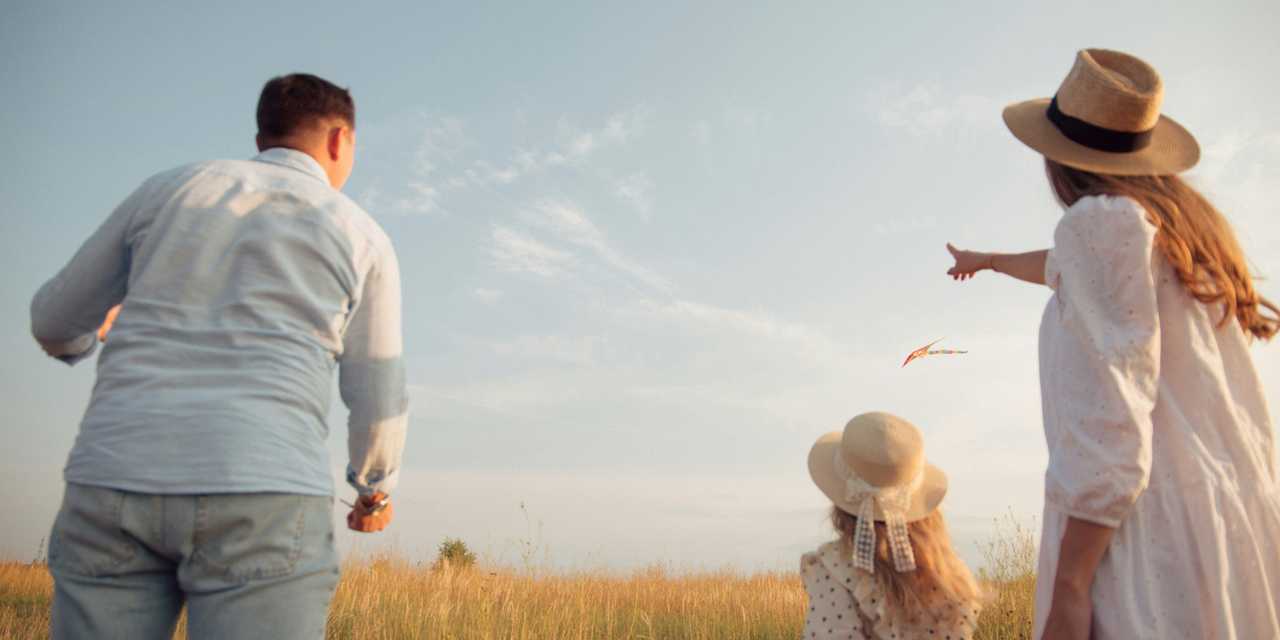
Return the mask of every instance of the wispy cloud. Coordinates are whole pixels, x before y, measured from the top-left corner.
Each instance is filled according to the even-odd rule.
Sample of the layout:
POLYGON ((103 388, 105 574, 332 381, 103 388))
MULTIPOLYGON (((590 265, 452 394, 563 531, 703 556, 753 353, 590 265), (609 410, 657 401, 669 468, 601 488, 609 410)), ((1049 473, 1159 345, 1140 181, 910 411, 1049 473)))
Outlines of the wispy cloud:
MULTIPOLYGON (((496 267, 507 272, 531 274, 550 279, 574 273, 583 276, 614 275, 641 285, 628 291, 610 287, 608 308, 611 316, 696 335, 708 335, 731 341, 745 341, 754 345, 772 345, 779 352, 809 364, 846 362, 850 352, 844 345, 815 329, 800 323, 785 321, 766 311, 736 309, 678 295, 672 283, 643 262, 628 255, 612 243, 602 229, 577 204, 564 200, 544 200, 521 210, 520 219, 533 231, 541 232, 538 238, 503 225, 494 227, 492 253, 496 267)), ((599 278, 586 278, 598 282, 599 278)))
POLYGON ((752 311, 738 309, 686 299, 663 300, 652 298, 637 299, 632 305, 616 310, 620 315, 644 318, 663 323, 672 323, 722 335, 726 333, 772 344, 809 363, 820 362, 826 363, 848 361, 850 351, 842 344, 823 333, 802 323, 785 321, 768 312, 760 310, 752 311))
MULTIPOLYGON (((1218 135, 1203 138, 1203 158, 1195 173, 1196 182, 1203 187, 1216 206, 1220 208, 1232 223, 1258 275, 1274 279, 1280 272, 1280 262, 1272 257, 1280 255, 1280 182, 1275 177, 1280 174, 1280 130, 1254 131, 1231 130, 1218 135)), ((1272 283, 1263 283, 1264 294, 1275 296, 1272 283)))
POLYGON ((616 144, 624 144, 642 133, 650 114, 650 109, 644 105, 640 105, 609 116, 603 126, 596 130, 577 130, 565 120, 561 120, 560 127, 563 136, 567 137, 569 141, 565 150, 571 157, 582 157, 600 148, 616 144))
POLYGON ((561 241, 589 251, 594 257, 605 265, 657 291, 668 292, 673 288, 669 282, 651 269, 630 258, 612 244, 590 218, 577 205, 564 201, 543 201, 526 210, 523 215, 528 222, 554 235, 561 241))
POLYGON ((687 135, 698 147, 707 147, 713 140, 722 141, 731 138, 753 139, 774 123, 774 114, 766 109, 751 106, 735 105, 726 107, 713 116, 696 119, 687 126, 687 135))
POLYGON ((440 201, 441 191, 438 187, 428 182, 425 177, 412 180, 407 186, 407 193, 394 201, 393 206, 394 210, 405 213, 429 214, 441 211, 440 201))
POLYGON ((413 150, 410 162, 410 178, 404 190, 393 199, 390 204, 393 211, 410 214, 429 214, 442 212, 441 199, 445 192, 457 189, 460 185, 441 175, 441 169, 455 165, 466 146, 466 138, 462 121, 456 118, 422 115, 417 143, 413 150))
POLYGON ((995 127, 999 121, 1001 101, 989 97, 969 94, 932 84, 922 83, 905 89, 900 86, 885 86, 864 95, 865 109, 884 127, 905 131, 914 136, 936 136, 953 130, 977 127, 995 127))
POLYGON ((643 104, 610 115, 595 128, 580 128, 561 118, 545 148, 517 148, 505 154, 485 156, 483 146, 475 143, 461 119, 421 114, 411 124, 397 126, 417 130, 417 139, 407 160, 408 178, 400 189, 392 189, 378 181, 361 195, 366 203, 376 202, 382 209, 404 214, 431 214, 445 212, 450 197, 477 188, 498 188, 510 186, 532 175, 540 174, 559 167, 581 164, 602 151, 626 145, 644 133, 651 110, 643 104))
POLYGON ((441 411, 447 409, 440 401, 444 400, 471 408, 523 421, 539 410, 581 402, 584 396, 574 378, 569 377, 579 372, 553 374, 549 371, 544 370, 532 375, 504 378, 494 376, 479 380, 456 380, 438 384, 409 384, 408 389, 412 400, 417 406, 427 407, 426 411, 441 411))
MULTIPOLYGON (((502 274, 535 279, 552 285, 538 294, 560 301, 556 306, 580 332, 467 338, 461 344, 482 362, 497 357, 512 368, 506 377, 468 382, 442 380, 430 388, 440 397, 517 415, 530 411, 571 411, 592 397, 614 396, 645 404, 646 394, 665 395, 671 407, 719 406, 732 411, 751 411, 784 424, 814 405, 814 389, 776 388, 768 371, 757 377, 737 375, 766 360, 780 372, 838 371, 849 365, 851 348, 819 329, 763 309, 745 309, 684 291, 646 255, 636 253, 610 230, 621 218, 597 207, 631 208, 646 217, 651 213, 656 186, 644 170, 615 171, 608 164, 622 156, 625 146, 645 133, 646 110, 639 108, 611 116, 594 129, 580 130, 560 120, 551 146, 522 148, 489 157, 505 157, 502 163, 481 159, 456 163, 452 173, 442 164, 432 165, 439 178, 431 184, 447 195, 447 189, 502 188, 502 197, 480 246, 497 274, 486 274, 486 289, 473 289, 469 295, 488 305, 502 299, 502 274), (648 364, 654 357, 669 358, 681 372, 654 380, 648 364), (646 342, 653 336, 665 336, 662 342, 694 349, 655 356, 666 348, 646 342), (555 167, 575 165, 589 170, 552 172, 555 167)), ((706 122, 706 134, 751 141, 772 121, 767 111, 731 108, 706 122)))
POLYGON ((600 127, 592 129, 579 129, 563 118, 557 125, 559 144, 545 150, 519 149, 503 162, 496 166, 481 160, 475 162, 470 176, 472 181, 481 184, 510 184, 526 176, 557 167, 582 162, 592 155, 608 148, 624 145, 642 134, 651 110, 643 104, 609 116, 600 127))
POLYGON ((575 262, 574 257, 568 253, 554 249, 533 238, 505 226, 495 225, 492 230, 491 238, 490 255, 496 268, 502 271, 518 274, 527 274, 547 278, 555 278, 565 273, 575 262))
MULTIPOLYGON (((604 231, 576 204, 563 200, 544 200, 522 210, 519 217, 529 230, 520 232, 509 226, 494 226, 490 250, 496 269, 511 273, 530 275, 554 281, 572 277, 577 284, 600 290, 593 312, 604 310, 611 326, 622 319, 619 329, 663 332, 694 339, 714 341, 720 357, 736 358, 741 352, 765 349, 784 360, 802 367, 847 365, 851 357, 849 348, 821 331, 801 323, 784 320, 767 311, 737 309, 676 294, 676 286, 645 263, 630 256, 611 243, 604 231), (638 286, 625 289, 601 284, 615 277, 631 281, 638 286)), ((574 343, 562 338, 525 338, 517 342, 503 341, 493 349, 496 354, 537 357, 556 362, 596 362, 598 342, 574 343)), ((714 392, 726 398, 724 389, 714 392)))
POLYGON ((635 172, 613 181, 613 192, 619 199, 633 208, 646 220, 651 217, 654 184, 645 173, 635 172))
POLYGON ((493 342, 488 345, 494 355, 554 362, 582 367, 591 367, 596 365, 606 340, 599 336, 555 335, 524 335, 513 339, 493 342))

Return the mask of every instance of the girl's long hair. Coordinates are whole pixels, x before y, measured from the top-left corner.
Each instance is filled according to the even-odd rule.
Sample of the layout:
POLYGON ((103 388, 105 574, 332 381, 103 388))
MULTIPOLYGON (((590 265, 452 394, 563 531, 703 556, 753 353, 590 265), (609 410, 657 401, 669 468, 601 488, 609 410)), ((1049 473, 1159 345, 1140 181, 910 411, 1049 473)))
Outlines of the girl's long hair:
POLYGON ((1201 303, 1221 305, 1223 314, 1218 326, 1225 326, 1234 317, 1241 328, 1254 338, 1271 339, 1280 327, 1280 310, 1257 293, 1242 250, 1228 222, 1208 200, 1178 176, 1125 176, 1098 174, 1066 166, 1045 158, 1046 174, 1056 197, 1064 206, 1069 207, 1082 197, 1093 195, 1126 196, 1136 201, 1147 211, 1149 220, 1156 228, 1155 247, 1172 267, 1186 291, 1201 303))
MULTIPOLYGON (((981 592, 968 568, 954 551, 941 512, 936 510, 925 518, 907 524, 908 536, 915 557, 916 569, 912 572, 899 573, 895 569, 888 541, 888 531, 884 522, 875 522, 876 550, 874 560, 874 574, 884 592, 889 608, 907 622, 914 623, 924 618, 939 622, 951 622, 948 618, 969 615, 972 611, 971 604, 980 600, 981 592)), ((831 520, 844 548, 851 553, 858 518, 833 505, 831 520)))

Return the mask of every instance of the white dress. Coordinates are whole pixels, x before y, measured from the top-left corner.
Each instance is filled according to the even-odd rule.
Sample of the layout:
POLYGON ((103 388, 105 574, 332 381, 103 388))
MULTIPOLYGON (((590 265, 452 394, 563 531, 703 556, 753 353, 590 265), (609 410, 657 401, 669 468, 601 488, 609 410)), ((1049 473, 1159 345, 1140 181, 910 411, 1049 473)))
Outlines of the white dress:
POLYGON ((1262 387, 1251 360, 1246 335, 1234 320, 1217 329, 1222 307, 1203 305, 1190 297, 1152 241, 1156 232, 1141 206, 1127 197, 1085 197, 1066 211, 1055 232, 1055 244, 1046 261, 1046 283, 1055 290, 1042 319, 1040 338, 1040 371, 1044 426, 1050 457, 1045 479, 1045 506, 1035 607, 1035 638, 1040 638, 1050 606, 1060 544, 1069 515, 1118 529, 1098 569, 1092 591, 1095 639, 1280 639, 1280 505, 1273 431, 1262 387))
POLYGON ((905 612, 891 610, 886 602, 883 590, 874 576, 853 566, 852 553, 837 542, 830 542, 802 556, 800 572, 808 596, 809 604, 802 639, 807 640, 904 640, 919 638, 934 640, 970 640, 980 612, 979 603, 954 603, 948 612, 930 612, 919 617, 924 621, 912 625, 904 620, 905 612), (930 617, 958 620, 953 624, 936 624, 929 621, 930 617))

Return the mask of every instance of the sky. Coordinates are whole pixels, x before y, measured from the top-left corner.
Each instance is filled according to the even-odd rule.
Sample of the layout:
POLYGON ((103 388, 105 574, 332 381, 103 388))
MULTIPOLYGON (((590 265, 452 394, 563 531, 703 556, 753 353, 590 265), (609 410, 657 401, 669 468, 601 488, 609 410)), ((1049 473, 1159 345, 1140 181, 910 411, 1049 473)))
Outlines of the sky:
MULTIPOLYGON (((1149 60, 1166 80, 1165 112, 1190 129, 1203 145, 1202 163, 1187 175, 1231 219, 1260 278, 1280 272, 1280 125, 1275 124, 1278 3, 1144 3, 882 3, 600 2, 539 4, 388 2, 329 9, 310 3, 63 3, 17 3, 0 24, 0 135, 9 151, 0 157, 3 271, 0 275, 0 403, 0 499, 15 515, 0 534, 0 557, 30 559, 48 534, 62 491, 61 471, 94 381, 92 360, 71 368, 46 358, 29 336, 29 300, 111 210, 148 175, 192 161, 253 156, 254 104, 265 80, 294 70, 315 73, 351 89, 357 104, 357 162, 346 191, 387 230, 402 265, 411 419, 394 524, 376 537, 339 531, 343 553, 394 552, 429 561, 444 537, 460 537, 491 563, 558 568, 792 569, 801 553, 831 537, 825 500, 808 478, 805 460, 813 440, 866 410, 895 412, 920 426, 928 458, 951 478, 943 510, 961 555, 977 566, 998 520, 1036 527, 1045 465, 1037 368, 1037 325, 1050 291, 985 273, 964 284, 948 279, 946 245, 1017 252, 1049 246, 1058 215, 1037 155, 1016 142, 999 120, 1003 104, 1052 94, 1082 47, 1120 48, 1149 60), (899 368, 907 351, 940 337, 967 355, 934 357, 899 368)), ((339 497, 351 499, 338 471, 345 463, 345 410, 334 406, 329 433, 339 497)), ((1280 347, 1259 343, 1251 349, 1271 398, 1280 387, 1280 347)), ((1262 280, 1262 294, 1280 298, 1280 285, 1262 280)))

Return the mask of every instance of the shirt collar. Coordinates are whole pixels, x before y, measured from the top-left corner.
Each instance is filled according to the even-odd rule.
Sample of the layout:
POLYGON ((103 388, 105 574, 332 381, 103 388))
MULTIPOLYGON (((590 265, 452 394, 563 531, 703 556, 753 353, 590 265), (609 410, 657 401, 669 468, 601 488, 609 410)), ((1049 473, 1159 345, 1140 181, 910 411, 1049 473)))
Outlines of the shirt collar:
POLYGON ((252 159, 255 161, 266 162, 295 169, 321 180, 326 184, 330 184, 328 177, 320 163, 308 154, 297 150, 285 147, 272 147, 261 152, 252 159))

